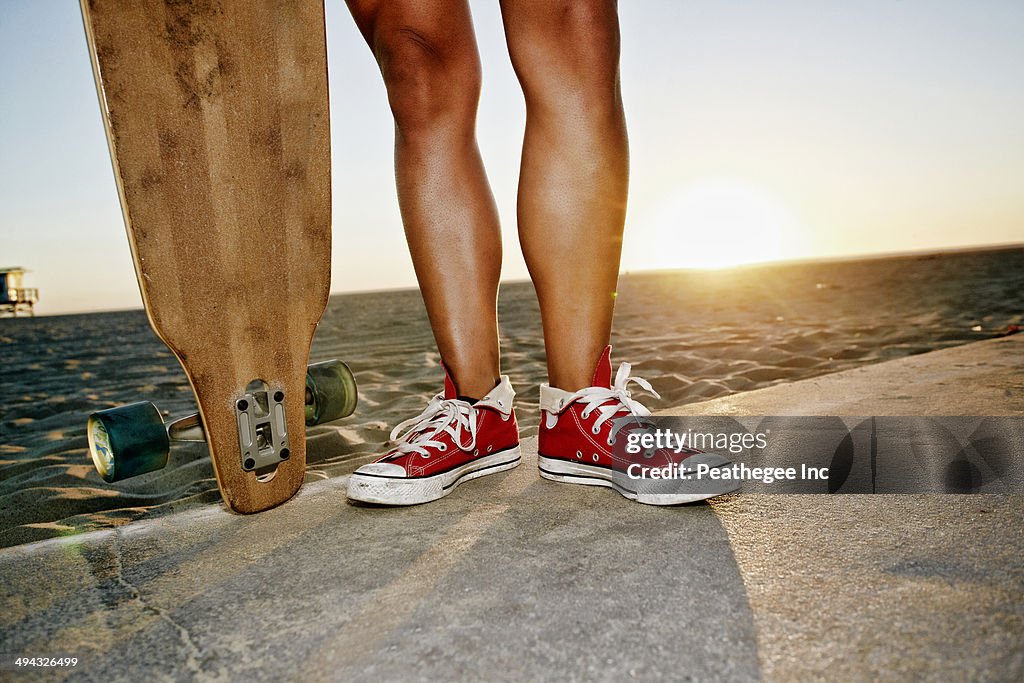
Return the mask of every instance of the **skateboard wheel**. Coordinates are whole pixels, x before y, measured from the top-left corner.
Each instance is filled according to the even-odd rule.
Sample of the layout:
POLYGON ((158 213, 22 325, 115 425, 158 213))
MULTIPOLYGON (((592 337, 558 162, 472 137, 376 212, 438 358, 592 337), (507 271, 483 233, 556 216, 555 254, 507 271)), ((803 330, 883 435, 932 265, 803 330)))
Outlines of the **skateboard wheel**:
POLYGON ((353 374, 346 364, 337 359, 309 365, 307 369, 305 405, 305 425, 310 426, 328 422, 349 416, 354 412, 358 399, 357 387, 353 374))
POLYGON ((140 402, 97 412, 89 416, 87 425, 88 441, 92 459, 97 470, 105 481, 113 482, 161 469, 167 464, 170 446, 168 435, 160 413, 152 402, 140 402))

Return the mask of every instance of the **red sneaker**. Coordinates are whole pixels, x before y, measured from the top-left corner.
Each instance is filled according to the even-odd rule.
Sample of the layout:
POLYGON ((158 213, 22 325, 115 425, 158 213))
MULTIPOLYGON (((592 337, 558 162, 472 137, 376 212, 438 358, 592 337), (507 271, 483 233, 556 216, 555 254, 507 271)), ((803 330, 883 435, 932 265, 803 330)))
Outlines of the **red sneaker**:
POLYGON ((428 502, 444 497, 462 482, 513 468, 520 463, 518 428, 512 404, 515 393, 507 376, 502 376, 499 384, 482 399, 472 404, 457 398, 454 384, 446 371, 444 391, 433 397, 422 414, 396 425, 390 436, 397 446, 378 460, 360 467, 349 479, 347 493, 352 500, 389 505, 410 505, 428 502))
MULTIPOLYGON (((621 363, 612 386, 610 351, 609 345, 599 360, 591 386, 572 393, 542 384, 540 391, 541 417, 538 466, 542 477, 554 481, 613 488, 625 497, 645 504, 668 505, 699 501, 739 489, 739 483, 734 480, 680 479, 669 482, 635 478, 628 475, 629 466, 639 461, 624 454, 624 449, 615 449, 616 438, 623 438, 629 428, 622 428, 616 435, 613 424, 618 418, 635 417, 642 426, 642 418, 651 415, 650 411, 631 397, 627 384, 634 382, 657 398, 661 398, 648 382, 638 377, 631 377, 629 363, 621 363)), ((684 449, 679 454, 668 448, 645 452, 643 464, 648 467, 676 466, 676 470, 695 475, 697 464, 706 464, 712 469, 732 464, 716 454, 684 449)))

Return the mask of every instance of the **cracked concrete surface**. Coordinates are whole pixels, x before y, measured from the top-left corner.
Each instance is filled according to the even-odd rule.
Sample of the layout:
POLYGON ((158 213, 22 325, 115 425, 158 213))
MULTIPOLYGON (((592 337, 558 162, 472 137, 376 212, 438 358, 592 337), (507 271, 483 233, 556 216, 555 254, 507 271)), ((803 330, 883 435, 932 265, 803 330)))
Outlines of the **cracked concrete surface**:
MULTIPOLYGON (((0 550, 0 651, 9 655, 76 655, 81 663, 74 670, 26 675, 0 670, 0 678, 90 680, 497 680, 955 680, 1016 681, 1024 678, 1024 496, 831 496, 732 495, 709 504, 659 509, 628 502, 609 490, 553 484, 536 477, 534 439, 524 441, 525 463, 515 470, 467 484, 436 504, 396 510, 351 505, 344 497, 345 478, 308 484, 295 500, 274 510, 244 518, 213 506, 109 530, 0 550)), ((876 414, 1024 414, 1024 335, 937 352, 686 407, 689 412, 876 414)))
POLYGON ((130 591, 135 599, 142 608, 156 615, 177 631, 188 655, 183 663, 188 671, 197 673, 201 671, 199 663, 200 651, 187 628, 173 619, 167 610, 158 606, 148 604, 143 598, 141 591, 134 584, 127 580, 124 576, 120 536, 120 530, 115 529, 111 541, 114 551, 116 578, 119 583, 130 591))

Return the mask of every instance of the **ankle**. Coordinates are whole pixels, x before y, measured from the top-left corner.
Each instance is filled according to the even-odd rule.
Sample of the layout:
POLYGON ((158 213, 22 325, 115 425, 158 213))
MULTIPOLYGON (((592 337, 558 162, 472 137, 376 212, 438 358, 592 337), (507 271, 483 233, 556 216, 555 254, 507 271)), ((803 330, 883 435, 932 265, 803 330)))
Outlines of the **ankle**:
POLYGON ((606 386, 605 382, 610 378, 606 377, 610 364, 610 347, 606 344, 589 350, 583 348, 570 355, 549 353, 548 362, 549 386, 571 393, 577 392, 581 390, 595 385, 606 386))
POLYGON ((455 384, 457 392, 457 397, 462 400, 473 403, 482 399, 496 387, 501 383, 500 376, 487 373, 482 375, 464 377, 460 376, 453 376, 453 380, 455 384))

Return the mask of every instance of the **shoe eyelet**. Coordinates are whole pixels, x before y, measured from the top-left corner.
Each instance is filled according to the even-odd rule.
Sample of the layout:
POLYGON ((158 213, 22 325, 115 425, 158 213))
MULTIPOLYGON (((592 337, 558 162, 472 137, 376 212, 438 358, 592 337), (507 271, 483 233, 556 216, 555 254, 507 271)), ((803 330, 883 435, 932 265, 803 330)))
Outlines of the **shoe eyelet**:
POLYGON ((582 459, 582 453, 581 451, 577 451, 576 453, 576 457, 579 459, 582 459))
POLYGON ((472 454, 474 457, 479 455, 479 449, 474 449, 473 453, 472 454))
POLYGON ((439 450, 442 451, 442 452, 447 450, 447 444, 442 444, 439 446, 439 450))
POLYGON ((593 461, 596 462, 599 460, 599 455, 595 453, 594 453, 592 457, 593 461))
POLYGON ((565 399, 559 399, 557 403, 557 409, 560 410, 564 407, 565 401, 565 399))
POLYGON ((611 446, 615 445, 616 441, 616 439, 612 437, 611 437, 605 442, 610 446, 611 446))
POLYGON ((580 416, 583 419, 588 419, 592 411, 588 408, 581 411, 580 416))
POLYGON ((419 454, 422 459, 429 459, 430 457, 430 455, 426 453, 421 453, 419 454))
POLYGON ((503 401, 502 400, 498 400, 497 403, 499 407, 503 407, 504 405, 503 401))
POLYGON ((488 453, 492 452, 493 448, 493 445, 489 445, 486 450, 487 450, 488 453))
POLYGON ((596 424, 591 430, 594 435, 595 435, 599 434, 600 430, 600 429, 596 424))

